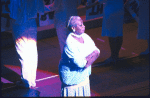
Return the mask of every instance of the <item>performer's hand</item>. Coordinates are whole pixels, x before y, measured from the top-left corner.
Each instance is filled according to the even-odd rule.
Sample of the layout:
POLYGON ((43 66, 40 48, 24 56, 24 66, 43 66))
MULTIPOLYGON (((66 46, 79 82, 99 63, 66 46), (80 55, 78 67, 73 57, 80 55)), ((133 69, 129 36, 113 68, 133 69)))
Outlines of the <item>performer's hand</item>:
POLYGON ((94 61, 98 58, 100 53, 99 52, 98 50, 94 50, 93 52, 86 57, 87 63, 85 66, 85 68, 86 68, 93 64, 94 61))
POLYGON ((94 57, 94 56, 97 57, 98 57, 100 53, 99 52, 98 50, 94 50, 91 54, 89 54, 86 58, 87 61, 94 57))

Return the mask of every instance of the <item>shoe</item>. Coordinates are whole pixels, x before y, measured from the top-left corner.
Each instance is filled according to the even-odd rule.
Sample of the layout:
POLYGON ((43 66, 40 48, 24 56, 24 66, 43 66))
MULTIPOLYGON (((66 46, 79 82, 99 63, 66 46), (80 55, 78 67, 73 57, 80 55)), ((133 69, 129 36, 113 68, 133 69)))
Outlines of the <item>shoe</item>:
POLYGON ((112 57, 110 57, 104 61, 106 65, 107 64, 117 65, 117 61, 119 61, 119 58, 117 57, 112 58, 114 57, 112 57))
POLYGON ((39 87, 34 86, 32 86, 28 88, 35 90, 39 87))
POLYGON ((29 89, 29 85, 28 84, 23 82, 24 81, 18 81, 15 83, 17 87, 26 88, 24 89, 29 89))
POLYGON ((107 64, 116 62, 116 59, 115 59, 111 57, 110 57, 104 61, 106 62, 104 63, 108 63, 107 64))
POLYGON ((29 94, 26 94, 28 98, 29 97, 40 97, 40 92, 35 88, 37 87, 30 87, 30 88, 27 93, 29 94))

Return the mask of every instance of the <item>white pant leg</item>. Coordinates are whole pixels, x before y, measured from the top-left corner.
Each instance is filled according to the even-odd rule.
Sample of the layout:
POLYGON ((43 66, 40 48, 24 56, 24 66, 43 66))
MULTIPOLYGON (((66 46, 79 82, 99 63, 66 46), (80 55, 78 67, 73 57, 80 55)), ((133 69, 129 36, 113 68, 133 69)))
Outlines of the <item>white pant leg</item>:
POLYGON ((16 49, 21 58, 22 59, 19 59, 21 63, 22 69, 22 78, 28 81, 30 87, 31 86, 36 86, 35 79, 36 81, 36 72, 37 68, 38 56, 37 49, 36 40, 29 38, 24 37, 17 39, 16 44, 16 49))

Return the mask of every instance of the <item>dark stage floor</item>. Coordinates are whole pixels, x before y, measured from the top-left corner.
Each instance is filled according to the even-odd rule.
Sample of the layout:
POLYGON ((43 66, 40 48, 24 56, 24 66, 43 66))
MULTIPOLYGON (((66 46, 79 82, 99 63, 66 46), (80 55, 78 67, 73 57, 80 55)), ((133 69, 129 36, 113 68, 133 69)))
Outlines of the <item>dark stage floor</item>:
MULTIPOLYGON (((93 65, 92 71, 92 75, 90 77, 91 92, 92 96, 145 96, 149 95, 149 55, 145 55, 141 56, 139 54, 147 49, 147 44, 146 40, 142 40, 136 39, 137 31, 138 24, 136 22, 132 23, 124 24, 124 29, 123 44, 119 54, 120 60, 117 64, 118 65, 114 66, 111 64, 104 64, 106 63, 102 62, 110 56, 110 50, 107 37, 101 37, 101 32, 102 28, 100 27, 86 30, 86 33, 90 35, 101 52, 100 56, 95 62, 93 65)), ((1 51, 1 81, 2 87, 1 89, 3 98, 4 97, 38 97, 36 96, 43 97, 59 97, 60 95, 60 91, 61 83, 59 79, 58 70, 58 65, 60 57, 60 52, 59 45, 57 37, 50 37, 52 38, 41 39, 43 40, 38 40, 38 54, 39 58, 38 59, 37 80, 36 80, 38 89, 34 90, 31 90, 27 89, 19 88, 15 86, 14 82, 18 81, 20 78, 21 73, 19 61, 17 60, 17 56, 15 51, 15 47, 3 48, 1 51)))

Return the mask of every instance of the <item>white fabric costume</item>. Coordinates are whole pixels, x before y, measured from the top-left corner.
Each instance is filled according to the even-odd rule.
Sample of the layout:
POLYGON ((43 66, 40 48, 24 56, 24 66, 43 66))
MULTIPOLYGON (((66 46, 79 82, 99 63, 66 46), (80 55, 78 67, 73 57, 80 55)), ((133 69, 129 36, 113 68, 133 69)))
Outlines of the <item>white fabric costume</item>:
POLYGON ((89 68, 84 68, 87 62, 85 58, 95 50, 98 50, 100 53, 100 51, 95 45, 94 41, 85 33, 82 34, 82 37, 84 41, 84 43, 82 43, 78 42, 74 37, 73 39, 72 33, 70 33, 67 38, 66 43, 59 66, 59 73, 60 79, 62 83, 62 89, 61 87, 62 92, 62 96, 90 96, 90 88, 89 77, 91 73, 91 66, 87 67, 89 68), (68 86, 65 86, 66 85, 68 86))

